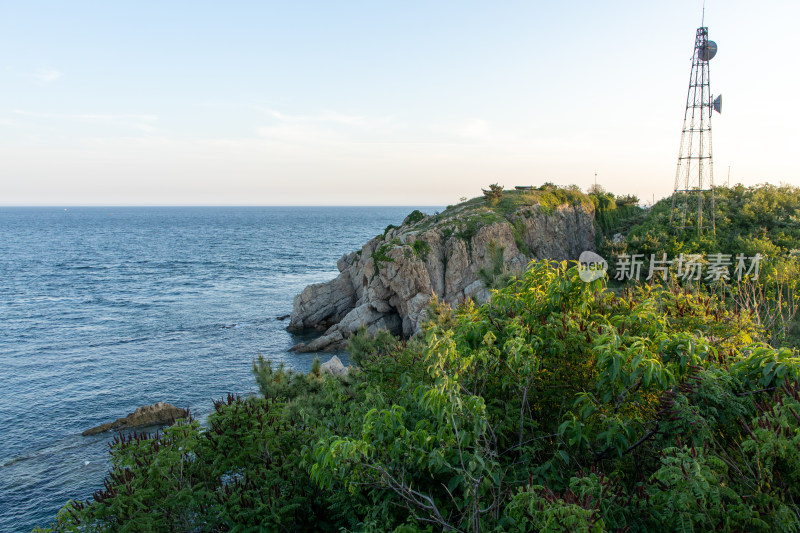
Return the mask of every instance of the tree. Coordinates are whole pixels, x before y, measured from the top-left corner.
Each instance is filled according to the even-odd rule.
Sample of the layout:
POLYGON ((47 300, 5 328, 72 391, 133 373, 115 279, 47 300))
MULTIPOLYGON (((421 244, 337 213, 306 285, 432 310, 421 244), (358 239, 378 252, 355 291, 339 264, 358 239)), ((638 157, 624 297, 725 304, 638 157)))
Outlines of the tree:
POLYGON ((487 202, 491 205, 496 205, 498 201, 502 198, 503 194, 503 187, 496 183, 489 185, 489 190, 481 189, 487 202))
POLYGON ((602 185, 598 184, 594 184, 590 185, 587 190, 587 194, 592 195, 602 195, 606 194, 606 190, 605 189, 602 185))

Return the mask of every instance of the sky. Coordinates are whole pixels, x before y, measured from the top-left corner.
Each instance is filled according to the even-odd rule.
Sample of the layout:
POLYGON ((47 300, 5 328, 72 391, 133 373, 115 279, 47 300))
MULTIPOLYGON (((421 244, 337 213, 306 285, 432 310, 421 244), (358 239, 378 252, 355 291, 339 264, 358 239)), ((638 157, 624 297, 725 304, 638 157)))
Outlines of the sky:
MULTIPOLYGON (((478 194, 491 183, 505 185, 576 184, 585 190, 595 182, 618 194, 637 194, 644 202, 667 196, 673 189, 695 34, 703 13, 702 0, 661 2, 623 1, 461 1, 131 2, 86 1, 60 2, 0 0, 0 205, 447 205, 478 194)), ((705 24, 720 50, 710 64, 711 92, 723 95, 723 113, 712 118, 715 183, 744 183, 800 184, 798 157, 800 112, 793 101, 799 86, 800 1, 706 0, 705 24)))

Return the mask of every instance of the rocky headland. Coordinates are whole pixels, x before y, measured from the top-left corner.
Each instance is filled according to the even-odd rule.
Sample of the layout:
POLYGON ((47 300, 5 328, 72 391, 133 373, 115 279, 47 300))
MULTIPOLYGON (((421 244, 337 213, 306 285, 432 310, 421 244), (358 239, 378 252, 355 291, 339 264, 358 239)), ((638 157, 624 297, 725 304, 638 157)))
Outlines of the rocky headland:
POLYGON ((409 337, 418 331, 425 319, 425 312, 432 296, 453 306, 471 298, 480 303, 488 299, 493 285, 505 276, 523 271, 532 259, 570 260, 578 258, 582 251, 595 249, 594 206, 588 197, 577 191, 550 187, 523 191, 507 191, 499 198, 479 197, 448 208, 440 214, 426 216, 418 211, 411 213, 399 227, 389 226, 384 233, 370 240, 360 250, 344 255, 338 262, 339 275, 333 280, 308 286, 294 300, 288 329, 292 332, 314 328, 323 333, 315 340, 295 346, 296 351, 317 351, 339 349, 345 345, 348 337, 364 325, 370 332, 385 328, 394 334, 409 337))

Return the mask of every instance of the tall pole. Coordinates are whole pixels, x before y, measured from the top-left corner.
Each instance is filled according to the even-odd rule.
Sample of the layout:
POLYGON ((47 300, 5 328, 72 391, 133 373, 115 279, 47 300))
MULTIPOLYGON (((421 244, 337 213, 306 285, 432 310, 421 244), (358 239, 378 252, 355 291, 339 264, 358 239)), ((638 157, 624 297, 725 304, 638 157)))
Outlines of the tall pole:
POLYGON ((708 28, 702 27, 697 29, 683 124, 671 211, 670 222, 676 232, 694 230, 700 236, 705 229, 715 233, 715 209, 713 175, 711 130, 711 115, 713 104, 710 89, 709 61, 716 52, 716 44, 708 40, 708 28), (710 195, 710 203, 705 201, 706 195, 710 195))

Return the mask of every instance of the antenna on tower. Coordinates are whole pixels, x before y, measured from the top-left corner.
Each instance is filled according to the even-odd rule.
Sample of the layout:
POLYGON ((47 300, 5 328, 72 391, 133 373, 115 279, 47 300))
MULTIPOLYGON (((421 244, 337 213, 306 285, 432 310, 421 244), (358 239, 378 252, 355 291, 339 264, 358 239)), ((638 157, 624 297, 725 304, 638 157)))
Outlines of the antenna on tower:
POLYGON ((705 26, 704 25, 705 4, 705 0, 704 0, 703 4, 701 20, 701 27, 705 26))
MULTIPOLYGON (((710 79, 709 62, 716 55, 718 48, 715 42, 708 39, 708 27, 702 26, 697 29, 688 91, 673 195, 670 222, 675 231, 695 230, 699 236, 705 231, 715 232, 715 207, 712 152, 711 123, 712 110, 721 113, 721 95, 714 99, 710 91, 710 79)), ((705 6, 703 5, 703 23, 705 6)))

